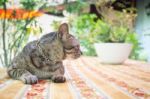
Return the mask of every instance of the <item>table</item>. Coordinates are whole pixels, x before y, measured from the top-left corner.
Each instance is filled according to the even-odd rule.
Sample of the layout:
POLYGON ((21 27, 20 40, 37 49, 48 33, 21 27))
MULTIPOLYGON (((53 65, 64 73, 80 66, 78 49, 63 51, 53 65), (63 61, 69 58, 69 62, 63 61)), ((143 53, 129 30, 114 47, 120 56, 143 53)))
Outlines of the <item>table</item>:
POLYGON ((76 60, 66 60, 63 62, 65 66, 65 75, 67 79, 67 83, 61 83, 61 84, 51 82, 51 80, 41 80, 36 84, 30 85, 26 85, 21 82, 22 81, 13 80, 6 76, 1 76, 6 74, 5 70, 1 69, 0 74, 0 99, 139 99, 150 99, 150 64, 148 63, 138 61, 130 60, 125 61, 122 65, 115 65, 101 64, 99 59, 96 57, 88 57, 82 56, 82 57, 76 60))

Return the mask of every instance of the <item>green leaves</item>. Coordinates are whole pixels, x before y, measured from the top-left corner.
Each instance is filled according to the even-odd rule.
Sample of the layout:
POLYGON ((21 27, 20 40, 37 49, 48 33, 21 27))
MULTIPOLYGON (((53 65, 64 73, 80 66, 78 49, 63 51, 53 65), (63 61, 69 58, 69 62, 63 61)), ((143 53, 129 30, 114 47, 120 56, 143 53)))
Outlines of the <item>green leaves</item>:
MULTIPOLYGON (((0 28, 2 28, 2 31, 1 29, 3 35, 0 35, 0 39, 2 42, 0 44, 1 45, 0 48, 0 62, 1 62, 3 66, 8 66, 8 65, 16 54, 17 54, 21 51, 23 46, 25 46, 31 33, 34 35, 36 33, 41 33, 42 29, 36 23, 35 17, 31 17, 33 18, 23 19, 15 19, 11 18, 9 19, 5 18, 0 20, 0 28)), ((20 0, 21 4, 23 9, 28 10, 35 10, 39 8, 43 3, 39 2, 44 0, 20 0)), ((8 3, 7 0, 0 0, 0 7, 3 9, 7 9, 7 7, 6 5, 10 3, 11 5, 10 0, 8 3)), ((16 13, 14 10, 14 17, 16 13)))
POLYGON ((81 45, 84 49, 84 54, 87 55, 96 55, 95 52, 94 48, 92 44, 95 42, 93 38, 94 38, 94 35, 92 34, 95 28, 96 27, 94 27, 96 23, 95 22, 94 20, 97 18, 96 15, 92 14, 85 14, 83 15, 82 15, 78 17, 72 22, 72 26, 73 26, 71 29, 72 31, 76 36, 77 37, 79 38, 81 45))
POLYGON ((145 54, 145 52, 144 52, 142 47, 141 46, 140 42, 139 42, 137 34, 133 32, 134 33, 129 33, 127 37, 126 38, 125 42, 130 43, 132 43, 133 46, 131 47, 133 47, 132 50, 130 57, 130 58, 134 59, 143 60, 147 60, 146 56, 147 57, 145 54))
POLYGON ((94 31, 92 33, 95 40, 95 42, 108 42, 109 40, 110 26, 103 21, 101 20, 97 20, 97 21, 94 26, 94 31))
POLYGON ((0 6, 7 2, 9 0, 0 0, 0 6))
POLYGON ((140 59, 142 60, 146 58, 140 58, 144 56, 142 54, 141 56, 142 47, 140 45, 137 35, 134 31, 129 30, 128 28, 124 26, 120 26, 114 25, 109 24, 102 20, 97 18, 96 15, 90 14, 85 14, 78 17, 74 20, 73 21, 71 25, 72 26, 71 29, 74 34, 79 38, 81 45, 83 48, 84 49, 83 52, 85 55, 92 55, 92 56, 96 55, 95 50, 93 44, 97 42, 103 42, 122 43, 126 42, 128 43, 132 43, 133 45, 133 49, 130 58, 135 59, 140 59))
POLYGON ((27 10, 37 10, 43 5, 44 5, 47 0, 20 0, 20 4, 23 6, 21 7, 27 10))
POLYGON ((66 10, 71 13, 80 13, 80 12, 83 8, 87 6, 87 2, 86 4, 85 2, 81 0, 77 0, 77 1, 71 4, 67 4, 66 6, 66 10))
POLYGON ((121 27, 116 26, 112 26, 103 21, 99 19, 95 24, 94 29, 95 30, 91 33, 94 35, 95 42, 113 42, 111 43, 125 42, 125 40, 129 32, 127 28, 120 26, 121 27))
POLYGON ((128 32, 127 28, 121 27, 115 27, 115 26, 111 28, 110 38, 109 42, 125 42, 126 37, 127 37, 129 32, 128 32))

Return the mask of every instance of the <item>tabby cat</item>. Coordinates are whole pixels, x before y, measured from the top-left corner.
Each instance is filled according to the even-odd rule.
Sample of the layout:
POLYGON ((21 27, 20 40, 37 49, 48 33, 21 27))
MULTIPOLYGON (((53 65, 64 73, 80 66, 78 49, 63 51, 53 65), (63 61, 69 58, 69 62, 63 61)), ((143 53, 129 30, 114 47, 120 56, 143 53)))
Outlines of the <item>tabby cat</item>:
POLYGON ((26 84, 33 84, 38 82, 38 79, 51 79, 53 82, 58 83, 62 83, 66 81, 66 79, 64 76, 64 67, 62 63, 62 60, 67 58, 71 58, 75 59, 79 57, 80 57, 81 54, 79 42, 78 41, 73 35, 69 34, 68 24, 64 23, 60 25, 58 32, 54 32, 47 34, 43 36, 38 40, 33 41, 27 44, 19 54, 15 57, 14 58, 10 66, 7 71, 8 74, 11 78, 23 81, 26 84))

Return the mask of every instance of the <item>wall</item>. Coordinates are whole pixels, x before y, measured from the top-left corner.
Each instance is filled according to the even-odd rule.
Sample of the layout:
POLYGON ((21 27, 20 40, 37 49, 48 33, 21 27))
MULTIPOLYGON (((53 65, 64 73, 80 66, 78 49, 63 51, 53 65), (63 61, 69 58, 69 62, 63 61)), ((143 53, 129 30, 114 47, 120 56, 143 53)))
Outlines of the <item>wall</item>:
MULTIPOLYGON (((142 45, 144 48, 148 56, 148 60, 150 63, 150 14, 148 17, 147 13, 148 9, 147 11, 145 7, 149 4, 150 6, 150 0, 137 0, 137 8, 138 14, 136 22, 136 31, 139 35, 142 45), (149 34, 149 36, 144 36, 147 34, 149 34)), ((149 7, 149 11, 150 13, 150 9, 149 7)))

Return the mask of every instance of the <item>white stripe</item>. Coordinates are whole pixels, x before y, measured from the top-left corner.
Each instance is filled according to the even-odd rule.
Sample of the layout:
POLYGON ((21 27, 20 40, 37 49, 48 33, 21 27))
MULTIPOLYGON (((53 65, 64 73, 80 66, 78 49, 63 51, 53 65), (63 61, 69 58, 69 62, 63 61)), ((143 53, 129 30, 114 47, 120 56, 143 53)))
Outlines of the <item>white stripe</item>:
POLYGON ((14 84, 14 80, 10 79, 12 80, 7 80, 7 81, 1 84, 0 85, 0 91, 5 89, 5 88, 9 87, 10 83, 11 85, 13 81, 14 84))
MULTIPOLYGON (((69 88, 72 92, 73 94, 74 92, 75 99, 81 99, 82 97, 79 91, 79 89, 77 89, 77 88, 74 84, 74 82, 69 82, 71 83, 68 83, 69 88)), ((65 72, 68 79, 72 80, 72 78, 68 71, 67 66, 65 66, 65 72)), ((64 65, 67 65, 65 63, 67 62, 65 61, 64 60, 64 65)))
POLYGON ((76 64, 74 61, 73 66, 74 70, 80 75, 82 79, 85 79, 83 80, 87 82, 86 83, 90 88, 94 88, 93 89, 96 93, 98 95, 103 97, 103 99, 111 99, 111 97, 102 90, 98 88, 97 87, 94 82, 90 81, 87 77, 88 76, 86 76, 82 73, 81 72, 78 68, 77 70, 77 66, 74 65, 76 64))

